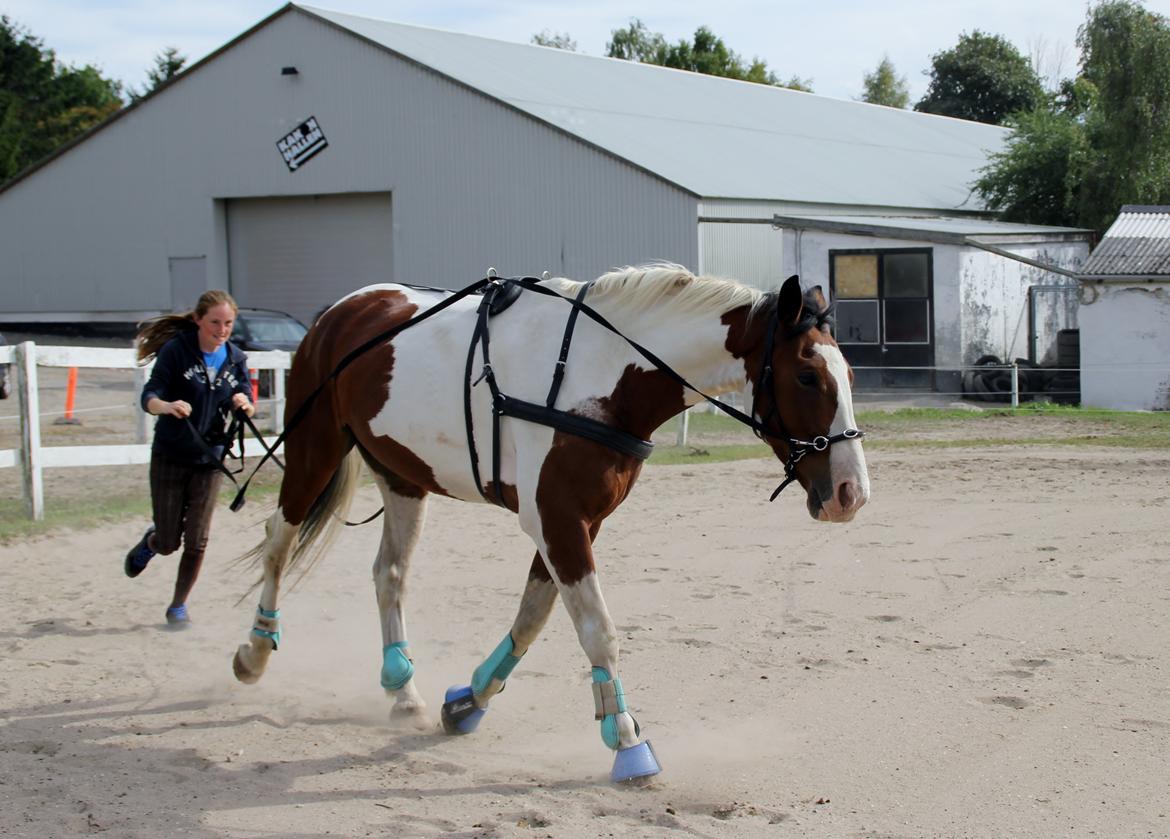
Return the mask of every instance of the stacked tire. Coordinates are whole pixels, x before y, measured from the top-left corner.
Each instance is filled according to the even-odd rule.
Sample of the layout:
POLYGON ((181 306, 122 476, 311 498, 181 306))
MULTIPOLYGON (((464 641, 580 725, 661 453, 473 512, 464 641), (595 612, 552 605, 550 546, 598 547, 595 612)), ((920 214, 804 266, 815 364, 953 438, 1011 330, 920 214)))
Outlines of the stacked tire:
POLYGON ((1050 386, 1052 401, 1062 404, 1079 404, 1081 398, 1080 387, 1079 329, 1065 329, 1057 332, 1056 363, 1050 386))
MULTIPOLYGON (((1010 366, 994 355, 985 355, 976 360, 974 368, 965 370, 962 376, 964 397, 980 401, 1004 403, 1010 402, 1012 387, 1010 366)), ((1048 377, 1045 371, 1037 367, 1025 359, 1019 358, 1015 360, 1018 370, 1018 384, 1020 401, 1028 401, 1035 398, 1036 394, 1043 392, 1048 384, 1048 377)))

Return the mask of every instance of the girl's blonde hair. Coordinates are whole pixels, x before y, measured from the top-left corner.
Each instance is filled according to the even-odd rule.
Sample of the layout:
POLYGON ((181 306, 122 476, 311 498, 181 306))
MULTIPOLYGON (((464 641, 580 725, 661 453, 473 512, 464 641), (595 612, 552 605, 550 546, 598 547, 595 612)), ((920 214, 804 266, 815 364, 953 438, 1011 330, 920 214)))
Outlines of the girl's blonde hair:
POLYGON ((238 306, 230 294, 223 290, 208 290, 200 296, 194 309, 185 313, 162 315, 139 323, 139 331, 135 340, 138 364, 144 364, 154 357, 164 344, 179 333, 197 328, 195 317, 203 318, 210 309, 226 303, 238 315, 238 306))

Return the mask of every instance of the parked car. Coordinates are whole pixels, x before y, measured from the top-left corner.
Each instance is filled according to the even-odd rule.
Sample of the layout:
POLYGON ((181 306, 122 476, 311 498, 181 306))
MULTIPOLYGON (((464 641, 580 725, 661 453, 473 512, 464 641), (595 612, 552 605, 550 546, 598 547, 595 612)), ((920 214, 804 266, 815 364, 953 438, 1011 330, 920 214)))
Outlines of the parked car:
MULTIPOLYGON (((10 366, 7 362, 0 365, 0 399, 5 399, 9 398, 10 392, 10 366)), ((0 346, 5 346, 7 343, 3 335, 0 333, 0 346)))
MULTIPOLYGON (((289 314, 276 310, 249 308, 239 308, 231 340, 237 346, 246 352, 255 352, 275 350, 295 351, 307 332, 307 327, 289 314)), ((273 371, 265 370, 260 373, 259 389, 261 399, 271 395, 273 371)))

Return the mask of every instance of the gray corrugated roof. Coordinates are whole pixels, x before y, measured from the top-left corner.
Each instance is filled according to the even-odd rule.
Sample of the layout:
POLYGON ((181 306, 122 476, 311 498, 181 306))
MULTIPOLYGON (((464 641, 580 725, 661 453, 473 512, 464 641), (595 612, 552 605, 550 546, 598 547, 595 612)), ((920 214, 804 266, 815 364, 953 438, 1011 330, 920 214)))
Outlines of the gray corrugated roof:
POLYGON ((1061 237, 1086 238, 1092 231, 1085 229, 1004 222, 975 218, 954 218, 907 216, 843 215, 801 215, 777 217, 780 226, 803 227, 807 229, 840 230, 852 226, 867 235, 882 235, 884 230, 890 233, 920 234, 927 241, 936 236, 958 240, 971 236, 1006 237, 1026 238, 1061 237))
POLYGON ((1125 205, 1081 270, 1082 275, 1088 277, 1151 276, 1170 276, 1170 206, 1147 206, 1125 205))
POLYGON ((753 199, 948 210, 980 210, 982 206, 969 190, 989 152, 1002 148, 1008 129, 664 68, 360 17, 306 6, 298 7, 577 136, 702 197, 753 199))

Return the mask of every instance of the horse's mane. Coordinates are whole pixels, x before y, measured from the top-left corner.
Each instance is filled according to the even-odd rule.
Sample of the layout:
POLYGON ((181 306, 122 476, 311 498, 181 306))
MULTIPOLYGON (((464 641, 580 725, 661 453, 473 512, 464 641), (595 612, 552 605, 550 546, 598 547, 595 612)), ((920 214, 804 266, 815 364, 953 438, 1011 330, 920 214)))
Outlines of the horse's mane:
MULTIPOLYGON (((586 299, 589 304, 611 302, 618 303, 627 311, 646 310, 669 306, 672 312, 713 312, 721 314, 744 305, 755 306, 764 296, 764 292, 732 280, 705 276, 696 276, 684 267, 669 263, 654 263, 646 265, 614 269, 595 280, 586 299)), ((560 278, 554 281, 565 296, 574 296, 582 283, 560 278)))

